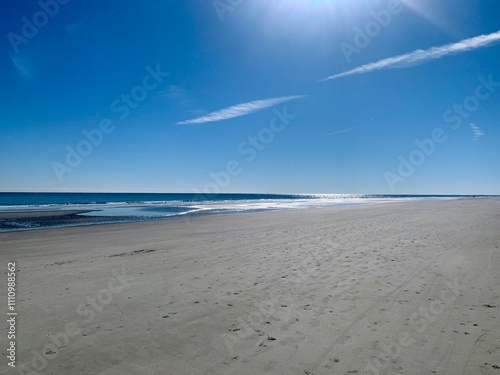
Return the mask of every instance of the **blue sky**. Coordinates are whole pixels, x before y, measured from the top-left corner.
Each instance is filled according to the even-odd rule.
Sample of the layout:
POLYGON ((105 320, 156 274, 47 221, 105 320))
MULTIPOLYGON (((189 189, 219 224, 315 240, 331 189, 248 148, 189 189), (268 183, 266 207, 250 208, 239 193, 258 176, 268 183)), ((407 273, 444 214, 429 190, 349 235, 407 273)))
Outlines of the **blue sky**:
POLYGON ((183 192, 202 191, 298 193, 500 194, 500 3, 495 0, 408 0, 403 2, 380 0, 191 0, 175 1, 141 0, 112 1, 46 0, 11 2, 2 10, 0 49, 0 191, 128 191, 183 192), (84 134, 94 134, 93 142, 84 134))

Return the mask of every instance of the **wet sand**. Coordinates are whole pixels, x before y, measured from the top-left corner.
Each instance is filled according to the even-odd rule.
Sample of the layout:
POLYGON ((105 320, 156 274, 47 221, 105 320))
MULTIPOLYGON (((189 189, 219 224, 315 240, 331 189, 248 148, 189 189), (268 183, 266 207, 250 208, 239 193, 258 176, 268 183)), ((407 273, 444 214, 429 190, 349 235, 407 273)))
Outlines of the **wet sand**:
POLYGON ((70 210, 64 211, 58 210, 60 211, 25 211, 19 212, 21 211, 11 212, 0 212, 0 220, 13 219, 35 218, 62 217, 60 216, 76 215, 93 211, 89 210, 70 210))

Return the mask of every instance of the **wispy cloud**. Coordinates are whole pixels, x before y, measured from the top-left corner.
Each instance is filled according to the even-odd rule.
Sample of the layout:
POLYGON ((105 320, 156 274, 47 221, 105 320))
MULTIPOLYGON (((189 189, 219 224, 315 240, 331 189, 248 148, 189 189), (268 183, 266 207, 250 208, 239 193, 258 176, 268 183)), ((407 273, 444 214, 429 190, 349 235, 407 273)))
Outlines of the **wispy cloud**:
POLYGON ((481 129, 481 128, 476 125, 471 123, 470 126, 473 132, 473 139, 476 140, 481 136, 485 135, 484 134, 484 133, 481 129))
POLYGON ((194 119, 183 121, 176 123, 179 125, 196 124, 219 121, 247 115, 257 111, 283 103, 292 100, 304 97, 304 95, 298 95, 294 96, 280 97, 254 101, 246 103, 239 104, 222 109, 194 119))
POLYGON ((179 105, 190 105, 193 101, 189 96, 188 91, 181 86, 177 85, 170 85, 165 90, 158 92, 157 96, 165 98, 174 102, 179 105))
POLYGON ((65 27, 65 31, 67 35, 71 37, 76 36, 81 33, 82 33, 85 24, 82 22, 80 21, 78 22, 66 25, 65 27))
POLYGON ((376 126, 376 123, 374 119, 372 117, 371 120, 372 122, 369 124, 360 125, 356 126, 350 127, 343 129, 331 132, 324 134, 324 136, 328 136, 333 135, 345 133, 361 128, 376 126))
POLYGON ((13 65, 15 69, 23 81, 28 81, 33 78, 33 71, 30 64, 30 60, 24 57, 20 54, 14 55, 9 52, 9 55, 13 65))
POLYGON ((365 126, 366 125, 358 125, 360 126, 351 127, 341 130, 328 133, 327 133, 323 135, 328 136, 338 134, 349 132, 351 131, 365 126))
POLYGON ((495 43, 500 42, 500 31, 494 33, 475 37, 458 42, 438 47, 433 47, 426 50, 417 50, 410 53, 387 58, 373 63, 368 64, 337 74, 327 77, 321 81, 324 81, 352 75, 362 74, 378 70, 389 68, 402 68, 421 64, 431 60, 439 59, 446 56, 460 53, 488 46, 495 43))

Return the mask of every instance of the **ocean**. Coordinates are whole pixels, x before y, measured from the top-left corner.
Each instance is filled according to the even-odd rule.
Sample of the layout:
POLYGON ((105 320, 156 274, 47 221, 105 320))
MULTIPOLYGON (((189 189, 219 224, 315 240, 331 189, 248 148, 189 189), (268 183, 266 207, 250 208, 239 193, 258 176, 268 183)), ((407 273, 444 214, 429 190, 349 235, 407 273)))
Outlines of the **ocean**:
POLYGON ((185 193, 0 193, 0 232, 40 229, 54 227, 85 225, 169 219, 199 215, 240 213, 275 210, 314 208, 337 206, 372 204, 400 200, 453 199, 474 197, 466 195, 381 195, 359 194, 211 194, 185 193), (60 211, 60 216, 47 216, 42 214, 38 217, 33 213, 60 211))

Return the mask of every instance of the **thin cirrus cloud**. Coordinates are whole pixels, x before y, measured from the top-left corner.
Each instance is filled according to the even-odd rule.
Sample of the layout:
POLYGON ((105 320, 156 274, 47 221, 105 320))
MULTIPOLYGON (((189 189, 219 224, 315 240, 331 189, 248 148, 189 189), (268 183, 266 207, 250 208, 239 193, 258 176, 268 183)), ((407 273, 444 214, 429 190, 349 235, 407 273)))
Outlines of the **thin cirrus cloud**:
POLYGON ((28 81, 33 78, 33 73, 29 59, 23 57, 18 54, 16 55, 9 53, 10 57, 10 58, 15 69, 19 75, 24 81, 28 81))
POLYGON ((336 131, 324 134, 326 136, 334 135, 344 133, 349 132, 356 129, 363 127, 365 126, 363 125, 359 125, 361 126, 357 126, 351 127, 336 131))
POLYGON ((363 74, 374 71, 390 68, 403 68, 424 63, 428 61, 442 58, 449 55, 456 54, 488 46, 495 43, 500 42, 500 31, 463 40, 456 43, 449 44, 424 50, 419 49, 410 53, 396 56, 380 60, 376 62, 368 64, 340 73, 328 77, 320 81, 324 81, 354 75, 363 74))
POLYGON ((473 132, 473 139, 476 140, 480 137, 484 135, 484 133, 481 129, 481 128, 476 125, 471 123, 470 126, 473 132))
POLYGON ((220 121, 243 116, 248 115, 257 111, 283 103, 288 101, 305 97, 304 95, 294 95, 296 96, 291 96, 272 98, 261 100, 251 101, 251 102, 239 104, 232 106, 210 113, 206 115, 185 121, 177 122, 177 125, 199 124, 203 123, 220 121))

